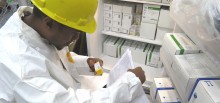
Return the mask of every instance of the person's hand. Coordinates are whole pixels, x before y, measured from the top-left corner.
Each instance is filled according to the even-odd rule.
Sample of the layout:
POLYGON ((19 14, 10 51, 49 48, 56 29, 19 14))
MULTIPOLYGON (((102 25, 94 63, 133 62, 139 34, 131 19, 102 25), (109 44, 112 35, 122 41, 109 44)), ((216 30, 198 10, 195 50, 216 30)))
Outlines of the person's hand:
POLYGON ((144 83, 146 79, 145 74, 141 67, 137 67, 134 69, 130 69, 127 71, 134 73, 140 80, 142 84, 144 83))
POLYGON ((100 63, 100 66, 103 66, 103 60, 102 60, 98 58, 89 58, 88 57, 87 62, 89 66, 91 71, 94 72, 95 70, 94 64, 98 62, 100 63))

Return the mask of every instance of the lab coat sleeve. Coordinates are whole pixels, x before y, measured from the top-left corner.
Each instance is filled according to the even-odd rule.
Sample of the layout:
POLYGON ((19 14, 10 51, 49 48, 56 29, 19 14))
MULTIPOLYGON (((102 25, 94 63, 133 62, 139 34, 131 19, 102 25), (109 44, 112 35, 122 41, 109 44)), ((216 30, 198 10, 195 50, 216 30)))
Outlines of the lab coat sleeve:
POLYGON ((82 89, 72 90, 74 89, 70 88, 67 90, 57 82, 51 78, 49 77, 41 77, 27 78, 23 79, 16 84, 14 88, 14 93, 15 99, 17 103, 69 103, 128 103, 135 99, 139 97, 143 91, 142 87, 141 89, 141 84, 139 80, 133 73, 129 72, 127 72, 117 81, 114 84, 107 88, 102 88, 98 90, 92 92, 89 90, 82 89))

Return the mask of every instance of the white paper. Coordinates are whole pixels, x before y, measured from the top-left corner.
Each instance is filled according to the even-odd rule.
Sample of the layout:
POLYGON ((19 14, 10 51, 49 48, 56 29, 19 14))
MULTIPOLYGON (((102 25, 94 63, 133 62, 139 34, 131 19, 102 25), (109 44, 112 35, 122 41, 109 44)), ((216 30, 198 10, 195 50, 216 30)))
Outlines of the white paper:
POLYGON ((110 72, 109 75, 109 77, 107 85, 109 86, 113 84, 119 77, 120 79, 120 76, 128 71, 128 69, 133 69, 134 67, 134 66, 131 55, 131 52, 128 48, 126 51, 113 68, 110 72))

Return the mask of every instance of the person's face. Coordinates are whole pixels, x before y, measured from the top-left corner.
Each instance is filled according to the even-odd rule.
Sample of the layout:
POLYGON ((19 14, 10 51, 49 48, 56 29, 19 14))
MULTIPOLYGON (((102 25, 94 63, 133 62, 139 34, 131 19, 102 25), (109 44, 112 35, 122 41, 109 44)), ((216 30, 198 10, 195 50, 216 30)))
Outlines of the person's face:
POLYGON ((50 33, 50 36, 47 38, 51 44, 52 44, 59 50, 60 50, 66 46, 67 46, 73 41, 78 39, 80 34, 80 31, 75 29, 73 29, 64 25, 58 23, 54 21, 52 26, 49 32, 47 33, 50 33))

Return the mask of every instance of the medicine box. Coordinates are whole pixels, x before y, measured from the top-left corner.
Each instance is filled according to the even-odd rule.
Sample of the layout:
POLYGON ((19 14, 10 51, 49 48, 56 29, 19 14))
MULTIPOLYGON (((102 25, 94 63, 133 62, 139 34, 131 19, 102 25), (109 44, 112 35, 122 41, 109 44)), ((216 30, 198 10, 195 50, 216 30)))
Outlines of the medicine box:
POLYGON ((186 54, 184 55, 175 55, 174 58, 170 74, 170 78, 171 78, 178 92, 183 100, 183 101, 187 101, 188 97, 189 98, 194 86, 198 80, 203 79, 207 79, 220 78, 220 74, 219 67, 214 63, 204 54, 186 54))
POLYGON ((161 67, 162 67, 162 62, 160 60, 160 48, 162 47, 158 46, 154 46, 154 47, 150 52, 149 50, 146 62, 146 65, 158 68, 161 67))
POLYGON ((190 98, 188 99, 190 100, 189 103, 220 103, 220 97, 219 99, 220 93, 220 79, 218 80, 203 80, 199 81, 199 82, 196 86, 194 90, 193 92, 192 90, 192 94, 190 98))
POLYGON ((160 6, 158 5, 143 4, 143 9, 142 18, 142 22, 144 22, 147 23, 145 22, 150 23, 157 24, 158 22, 160 10, 160 6))
POLYGON ((142 42, 139 42, 136 47, 135 50, 132 51, 132 57, 134 62, 142 64, 145 64, 146 59, 148 50, 150 45, 142 42))
POLYGON ((155 78, 154 77, 153 82, 150 87, 150 94, 153 101, 155 101, 158 91, 163 90, 170 90, 174 89, 174 86, 169 78, 155 78))
POLYGON ((168 9, 163 8, 160 10, 160 14, 158 23, 158 27, 161 27, 169 29, 173 29, 175 24, 175 23, 172 19, 169 14, 170 14, 168 9))
POLYGON ((162 90, 158 91, 158 93, 156 98, 156 102, 154 103, 185 103, 183 102, 182 102, 180 96, 179 96, 177 91, 174 89, 172 90, 162 90))
POLYGON ((142 22, 141 24, 140 31, 140 37, 143 38, 153 40, 155 39, 156 26, 157 28, 156 24, 146 23, 142 22))

